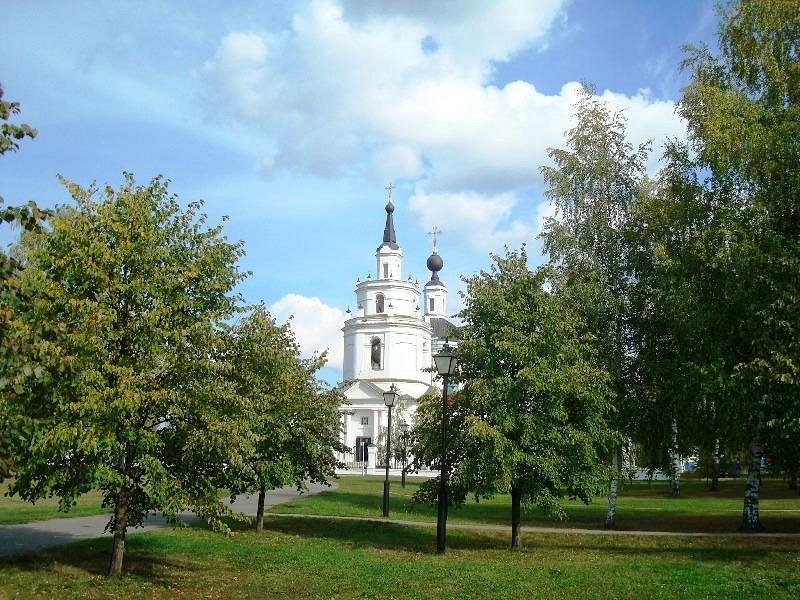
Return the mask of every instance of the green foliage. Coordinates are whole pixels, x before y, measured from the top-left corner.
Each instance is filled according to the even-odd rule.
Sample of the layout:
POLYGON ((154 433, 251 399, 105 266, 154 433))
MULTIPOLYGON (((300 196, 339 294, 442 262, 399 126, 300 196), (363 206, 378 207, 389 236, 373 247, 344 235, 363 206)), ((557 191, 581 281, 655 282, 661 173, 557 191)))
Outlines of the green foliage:
MULTIPOLYGON (((20 358, 22 346, 31 344, 38 334, 47 329, 47 324, 40 323, 23 338, 17 338, 12 344, 0 343, 0 389, 7 386, 16 387, 18 378, 41 374, 41 366, 35 362, 29 364, 20 358)), ((21 266, 18 260, 0 249, 0 340, 7 340, 11 335, 8 325, 10 315, 9 311, 24 305, 28 300, 27 294, 11 283, 10 278, 21 266)), ((16 141, 25 137, 35 137, 37 131, 25 124, 19 125, 4 123, 13 115, 19 113, 19 103, 2 101, 3 89, 0 85, 0 120, 4 121, 0 127, 0 156, 9 151, 14 151, 19 147, 16 141)), ((17 224, 27 231, 38 230, 45 219, 51 215, 51 211, 40 209, 32 200, 23 206, 12 206, 2 207, 3 199, 0 195, 0 224, 17 224)), ((7 475, 11 467, 11 458, 0 438, 0 477, 7 475)), ((6 414, 0 399, 0 436, 8 425, 6 414)))
POLYGON ((647 143, 634 148, 627 140, 624 114, 610 110, 605 102, 596 98, 591 87, 586 86, 575 105, 575 126, 566 133, 567 149, 550 149, 549 154, 555 165, 541 168, 546 187, 546 194, 556 207, 558 219, 549 219, 542 234, 545 249, 555 270, 553 287, 581 315, 584 331, 592 336, 596 349, 596 365, 609 374, 614 397, 616 427, 629 434, 635 414, 630 396, 630 381, 627 358, 630 353, 630 333, 627 321, 630 283, 625 232, 631 211, 646 187, 645 164, 649 148, 647 143))
POLYGON ((298 346, 288 324, 279 327, 263 305, 258 305, 230 331, 227 340, 226 375, 246 409, 251 434, 245 446, 240 449, 244 461, 226 470, 226 484, 233 497, 241 493, 265 491, 286 485, 305 486, 307 481, 324 482, 333 475, 337 464, 333 453, 344 450, 339 441, 340 419, 338 408, 341 402, 341 396, 316 379, 315 372, 325 364, 325 355, 316 356, 309 360, 301 360, 298 346))
POLYGON ((2 443, 15 459, 11 492, 31 501, 54 494, 65 508, 90 489, 101 490, 106 505, 116 509, 110 525, 123 538, 126 527, 140 524, 148 511, 159 510, 172 518, 188 506, 209 519, 215 527, 224 528, 216 485, 223 465, 242 461, 237 450, 249 433, 236 398, 221 375, 219 326, 235 312, 238 299, 230 290, 243 278, 236 265, 242 252, 240 244, 227 242, 220 226, 207 227, 198 202, 183 210, 159 176, 145 186, 138 186, 128 173, 120 189, 88 187, 64 181, 75 203, 56 210, 46 231, 30 232, 21 241, 24 268, 11 276, 11 285, 25 292, 28 299, 23 305, 3 304, 9 333, 3 340, 4 351, 15 353, 22 366, 20 374, 0 387, 3 404, 2 443))
MULTIPOLYGON (((525 250, 509 252, 503 257, 495 256, 491 271, 466 279, 465 308, 460 315, 464 322, 458 348, 460 391, 452 396, 448 429, 452 475, 449 499, 454 504, 463 503, 468 493, 484 498, 509 491, 518 494, 523 503, 535 505, 550 513, 561 514, 560 497, 565 491, 587 502, 607 475, 599 456, 614 437, 606 420, 611 409, 608 375, 591 363, 593 348, 579 332, 581 322, 560 297, 544 290, 549 270, 528 271, 525 250)), ((440 413, 434 398, 421 402, 416 430, 427 430, 427 442, 414 447, 416 459, 435 463, 439 445, 434 440, 440 413)), ((417 496, 431 498, 437 480, 431 480, 417 496)))
POLYGON ((0 155, 17 150, 19 146, 18 141, 28 137, 33 138, 38 134, 35 129, 24 123, 19 125, 8 122, 13 115, 19 114, 20 110, 19 103, 2 100, 4 93, 0 84, 0 120, 4 122, 0 124, 0 155))
POLYGON ((691 146, 696 155, 696 167, 710 174, 703 183, 704 193, 714 197, 705 214, 708 244, 723 244, 718 251, 707 256, 705 262, 715 275, 720 292, 734 310, 723 313, 727 338, 718 335, 715 341, 728 348, 725 373, 731 373, 721 410, 738 417, 738 426, 730 425, 728 435, 742 445, 758 437, 775 451, 788 448, 800 425, 800 291, 800 52, 800 3, 777 0, 739 0, 722 11, 719 35, 721 54, 714 57, 708 48, 689 48, 685 64, 693 77, 678 108, 689 124, 691 146))

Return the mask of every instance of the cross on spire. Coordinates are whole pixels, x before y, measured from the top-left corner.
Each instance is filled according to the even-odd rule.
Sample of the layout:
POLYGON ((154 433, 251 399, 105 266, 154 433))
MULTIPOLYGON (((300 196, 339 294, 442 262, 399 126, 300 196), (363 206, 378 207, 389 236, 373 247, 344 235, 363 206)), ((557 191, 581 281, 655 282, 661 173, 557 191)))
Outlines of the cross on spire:
POLYGON ((395 186, 393 186, 392 182, 389 182, 389 183, 384 189, 388 191, 388 202, 391 202, 392 194, 392 190, 393 190, 395 186))
POLYGON ((433 238, 433 253, 438 253, 438 236, 442 234, 442 230, 439 229, 435 224, 432 229, 429 233, 427 234, 433 238))

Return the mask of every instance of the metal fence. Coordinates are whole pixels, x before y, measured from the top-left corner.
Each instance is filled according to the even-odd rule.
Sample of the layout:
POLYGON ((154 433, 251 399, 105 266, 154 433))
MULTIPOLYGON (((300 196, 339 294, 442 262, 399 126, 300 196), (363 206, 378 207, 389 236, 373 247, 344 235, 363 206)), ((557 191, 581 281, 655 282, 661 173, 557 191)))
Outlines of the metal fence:
MULTIPOLYGON (((363 470, 367 468, 367 460, 363 460, 365 452, 350 451, 348 452, 337 453, 336 457, 339 462, 343 463, 344 468, 355 470, 363 470)), ((385 449, 382 447, 377 447, 376 469, 385 469, 386 465, 385 458, 385 449)), ((402 469, 403 465, 402 456, 391 456, 389 464, 390 469, 402 469)), ((406 467, 410 462, 410 456, 406 463, 406 467)))

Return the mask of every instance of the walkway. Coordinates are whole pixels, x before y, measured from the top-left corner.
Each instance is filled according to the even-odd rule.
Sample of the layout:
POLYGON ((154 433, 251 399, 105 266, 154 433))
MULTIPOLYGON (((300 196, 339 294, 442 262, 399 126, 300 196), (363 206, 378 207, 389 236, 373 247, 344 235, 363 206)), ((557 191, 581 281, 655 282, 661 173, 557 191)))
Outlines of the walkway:
MULTIPOLYGON (((668 536, 689 537, 709 537, 742 538, 762 537, 771 538, 800 538, 800 533, 767 533, 722 532, 718 533, 696 532, 640 531, 635 530, 591 529, 530 526, 521 526, 522 532, 535 533, 548 533, 586 535, 637 536, 649 536, 664 537, 668 536)), ((438 524, 434 521, 416 521, 397 519, 386 519, 369 517, 280 513, 271 512, 265 513, 265 517, 281 517, 373 522, 377 524, 386 523, 409 526, 434 528, 438 524)), ((510 526, 487 524, 447 522, 448 529, 462 529, 497 532, 510 533, 510 526)))
MULTIPOLYGON (((0 526, 0 556, 5 556, 33 552, 47 548, 100 537, 111 536, 104 529, 109 519, 109 514, 95 516, 53 519, 22 524, 0 526)), ((309 483, 309 490, 301 495, 294 487, 289 486, 268 492, 264 504, 268 507, 294 500, 302 495, 315 494, 333 487, 309 483)), ((235 511, 251 516, 255 515, 257 507, 257 495, 239 497, 230 507, 235 511)), ((169 526, 161 515, 154 515, 148 517, 143 527, 128 530, 127 535, 133 535, 169 526)), ((183 513, 180 518, 190 524, 198 523, 199 518, 192 513, 183 513)))

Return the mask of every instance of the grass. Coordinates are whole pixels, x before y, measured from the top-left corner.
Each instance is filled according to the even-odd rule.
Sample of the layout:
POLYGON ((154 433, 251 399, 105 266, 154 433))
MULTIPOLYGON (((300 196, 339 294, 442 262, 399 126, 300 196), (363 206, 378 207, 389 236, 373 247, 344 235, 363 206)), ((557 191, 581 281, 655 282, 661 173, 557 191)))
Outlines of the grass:
POLYGON ((436 556, 434 529, 362 522, 271 517, 263 534, 241 530, 227 539, 201 528, 157 531, 128 537, 124 576, 111 580, 103 577, 112 544, 109 539, 95 540, 16 559, 0 559, 0 598, 142 598, 230 598, 247 597, 270 598, 492 598, 515 597, 542 598, 714 598, 747 597, 796 598, 800 593, 800 541, 793 539, 664 538, 550 534, 529 537, 522 551, 509 551, 505 535, 452 529, 448 534, 448 553, 436 556))
POLYGON ((6 495, 10 482, 2 482, 0 486, 0 524, 13 524, 59 518, 87 516, 101 514, 110 514, 111 510, 102 507, 102 495, 98 492, 90 492, 78 498, 76 504, 66 512, 59 511, 59 505, 58 498, 48 498, 42 499, 33 504, 16 497, 10 497, 6 495))
MULTIPOLYGON (((682 481, 681 496, 673 499, 666 482, 635 482, 626 485, 619 495, 617 515, 617 530, 696 532, 735 532, 741 523, 743 480, 724 480, 717 492, 710 492, 702 481, 682 481)), ((337 489, 274 507, 272 512, 322 515, 380 517, 383 479, 379 477, 346 476, 339 479, 337 489)), ((800 533, 800 496, 782 481, 764 479, 760 504, 762 521, 767 531, 800 533)), ((589 506, 577 501, 565 501, 567 520, 560 521, 534 510, 526 510, 523 514, 523 525, 595 529, 603 529, 607 498, 597 496, 589 506)), ((508 525, 510 518, 510 496, 499 496, 488 500, 470 501, 462 507, 449 510, 448 523, 471 522, 508 525)), ((390 514, 391 518, 424 521, 436 521, 436 506, 411 504, 411 496, 422 480, 410 477, 404 490, 398 480, 392 479, 390 498, 390 514)))

